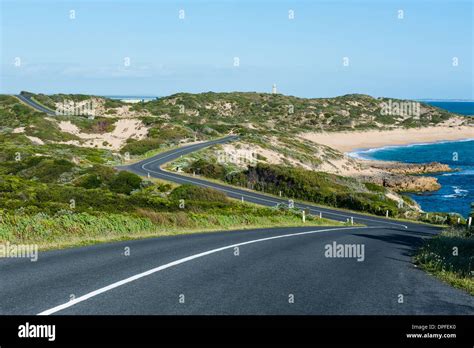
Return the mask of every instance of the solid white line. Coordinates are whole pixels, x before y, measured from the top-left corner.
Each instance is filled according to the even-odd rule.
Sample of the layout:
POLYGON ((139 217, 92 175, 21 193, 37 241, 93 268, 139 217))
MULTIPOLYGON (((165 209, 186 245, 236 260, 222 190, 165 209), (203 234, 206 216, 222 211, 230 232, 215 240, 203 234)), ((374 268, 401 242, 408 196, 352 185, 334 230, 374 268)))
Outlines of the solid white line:
POLYGON ((302 232, 282 235, 258 239, 226 246, 214 249, 204 252, 192 255, 166 264, 135 275, 86 294, 68 302, 44 311, 37 315, 50 315, 85 301, 100 294, 107 292, 113 289, 168 268, 205 256, 225 250, 240 246, 276 239, 298 236, 302 235, 318 233, 330 231, 341 230, 366 229, 373 228, 380 228, 378 227, 355 227, 351 228, 335 228, 302 232))

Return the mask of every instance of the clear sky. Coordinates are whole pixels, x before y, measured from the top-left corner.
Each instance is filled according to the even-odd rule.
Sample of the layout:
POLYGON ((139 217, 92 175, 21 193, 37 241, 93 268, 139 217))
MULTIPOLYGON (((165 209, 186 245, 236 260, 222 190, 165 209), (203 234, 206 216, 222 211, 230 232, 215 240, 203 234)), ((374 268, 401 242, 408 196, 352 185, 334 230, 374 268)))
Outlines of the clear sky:
POLYGON ((305 97, 328 97, 351 93, 362 93, 378 96, 406 98, 473 99, 473 1, 420 0, 398 1, 383 0, 361 1, 342 0, 330 1, 201 0, 185 1, 105 0, 99 1, 1 0, 1 48, 0 93, 17 93, 22 90, 45 93, 81 93, 105 95, 142 95, 161 96, 179 92, 227 91, 251 91, 270 92, 274 82, 280 93, 305 97), (184 10, 184 19, 180 19, 180 10, 184 10), (290 10, 294 10, 294 19, 290 18, 290 10), (344 66, 344 57, 348 58, 348 66, 344 66))

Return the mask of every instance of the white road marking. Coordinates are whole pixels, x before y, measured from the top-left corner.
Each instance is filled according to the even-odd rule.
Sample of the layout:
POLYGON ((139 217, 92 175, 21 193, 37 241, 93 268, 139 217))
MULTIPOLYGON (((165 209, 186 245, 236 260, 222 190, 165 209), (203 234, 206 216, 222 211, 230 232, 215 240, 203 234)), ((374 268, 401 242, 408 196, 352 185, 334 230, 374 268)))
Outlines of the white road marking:
POLYGON ((51 308, 40 313, 37 315, 50 315, 70 307, 106 292, 126 284, 174 266, 199 258, 228 249, 245 245, 271 240, 277 239, 324 232, 340 230, 368 229, 373 228, 380 228, 378 227, 352 227, 348 228, 334 228, 301 232, 270 237, 258 239, 226 246, 214 249, 204 252, 192 255, 166 264, 135 275, 86 294, 61 305, 51 308))

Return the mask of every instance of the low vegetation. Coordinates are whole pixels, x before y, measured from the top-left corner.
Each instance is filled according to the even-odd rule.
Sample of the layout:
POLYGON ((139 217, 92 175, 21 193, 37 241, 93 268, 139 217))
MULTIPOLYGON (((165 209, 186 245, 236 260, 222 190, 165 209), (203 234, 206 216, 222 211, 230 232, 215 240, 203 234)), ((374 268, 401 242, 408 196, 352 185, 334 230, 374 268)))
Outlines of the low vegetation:
POLYGON ((208 177, 222 180, 230 184, 277 195, 281 194, 286 197, 304 200, 324 205, 362 211, 380 215, 385 215, 388 209, 390 216, 401 216, 402 211, 398 207, 396 202, 385 197, 383 187, 372 184, 366 185, 352 179, 327 173, 317 172, 296 168, 264 164, 259 163, 242 171, 230 171, 227 167, 217 163, 209 163, 199 159, 184 170, 208 177))
MULTIPOLYGON (((219 192, 208 189, 187 186, 175 187, 165 183, 154 183, 129 172, 116 170, 107 164, 114 163, 116 156, 109 151, 58 144, 33 145, 29 142, 23 142, 10 135, 1 135, 0 140, 4 150, 0 155, 0 242, 21 243, 35 243, 44 248, 78 245, 111 240, 203 231, 278 226, 295 226, 303 224, 298 212, 264 208, 229 200, 219 192)), ((306 224, 330 224, 329 220, 309 218, 306 224)))
MULTIPOLYGON (((95 242, 202 231, 283 226, 299 226, 303 224, 299 213, 294 211, 259 207, 230 200, 218 192, 208 189, 200 189, 197 193, 195 187, 182 186, 170 191, 167 185, 150 185, 129 194, 116 193, 103 189, 87 189, 56 185, 38 185, 9 178, 3 180, 0 189, 0 218, 0 242, 20 243, 35 243, 44 248, 86 244, 95 242)), ((328 220, 316 218, 309 216, 306 225, 320 225, 331 224, 328 220)), ((129 173, 129 179, 134 175, 129 173)))
MULTIPOLYGON (((281 154, 281 164, 260 163, 244 167, 221 165, 203 157, 186 163, 186 158, 181 159, 184 170, 236 185, 273 193, 326 205, 351 209, 382 215, 388 210, 391 216, 403 216, 406 211, 386 195, 387 191, 384 187, 341 176, 313 170, 333 161, 341 161, 341 152, 295 137, 302 131, 324 131, 435 125, 457 116, 427 105, 423 105, 420 119, 415 121, 393 116, 380 117, 380 103, 385 100, 362 95, 350 95, 326 99, 307 99, 261 93, 211 93, 193 94, 181 93, 144 103, 130 104, 101 97, 63 94, 47 95, 22 92, 53 111, 58 103, 73 101, 77 103, 93 100, 102 112, 90 119, 82 116, 59 116, 49 117, 28 107, 12 96, 0 95, 0 147, 0 241, 40 243, 45 246, 84 243, 91 241, 203 230, 302 224, 299 212, 258 207, 229 200, 220 193, 199 188, 177 187, 145 180, 131 173, 116 170, 112 167, 122 162, 126 154, 137 157, 194 140, 205 140, 225 135, 231 132, 240 134, 244 144, 281 154), (111 132, 120 118, 134 118, 140 121, 138 127, 146 127, 146 137, 129 138, 120 149, 100 149, 82 142, 78 136, 59 127, 61 121, 70 121, 83 133, 103 134, 111 132), (77 141, 81 146, 67 145, 71 141, 77 141), (185 201, 185 208, 180 208, 181 199, 185 201)), ((324 220, 314 220, 309 216, 308 223, 329 223, 324 220)), ((261 161, 269 154, 263 150, 257 157, 261 161)))
POLYGON ((465 290, 474 296, 474 229, 469 230, 464 226, 459 226, 450 228, 438 235, 426 241, 420 249, 415 257, 415 263, 428 272, 454 286, 465 290))

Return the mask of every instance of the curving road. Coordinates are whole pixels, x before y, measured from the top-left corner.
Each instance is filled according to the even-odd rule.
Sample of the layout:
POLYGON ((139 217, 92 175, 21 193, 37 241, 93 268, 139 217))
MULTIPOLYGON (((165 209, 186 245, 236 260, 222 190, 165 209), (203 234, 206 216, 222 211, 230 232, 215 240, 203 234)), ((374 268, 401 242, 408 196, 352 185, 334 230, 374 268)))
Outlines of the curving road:
MULTIPOLYGON (((320 210, 325 217, 343 221, 352 215, 355 222, 365 223, 366 227, 320 227, 280 228, 195 234, 102 244, 86 247, 40 253, 37 263, 22 259, 0 259, 0 314, 300 314, 474 314, 474 297, 443 283, 413 266, 411 256, 414 249, 424 239, 432 236, 439 230, 430 226, 410 223, 401 223, 393 220, 298 204, 317 214, 320 210), (325 247, 334 243, 364 245, 363 259, 325 257, 325 247), (124 250, 130 250, 130 256, 124 255, 124 250)), ((210 142, 192 145, 166 152, 136 164, 120 168, 176 182, 214 187, 232 197, 265 205, 274 205, 282 199, 267 196, 161 170, 159 165, 185 154, 219 142, 232 141, 235 136, 210 142)))
MULTIPOLYGON (((280 203, 288 203, 289 199, 280 198, 261 194, 257 192, 219 184, 195 177, 186 176, 161 169, 162 165, 179 157, 213 145, 226 143, 239 139, 235 135, 211 141, 187 146, 163 153, 141 162, 119 168, 124 170, 128 170, 143 176, 149 175, 153 177, 181 184, 192 184, 204 187, 212 188, 224 192, 227 196, 241 200, 267 206, 274 206, 280 203)), ((408 228, 408 224, 414 228, 423 228, 416 224, 410 224, 377 217, 354 213, 349 213, 329 208, 318 207, 311 205, 299 203, 294 203, 296 208, 305 209, 311 213, 317 215, 321 213, 323 217, 346 222, 352 218, 355 223, 359 223, 367 225, 379 225, 403 228, 408 228)))
POLYGON ((55 115, 55 112, 47 108, 46 108, 35 101, 30 97, 25 95, 20 94, 14 96, 18 98, 18 99, 26 104, 32 108, 38 111, 43 112, 49 115, 55 115))

